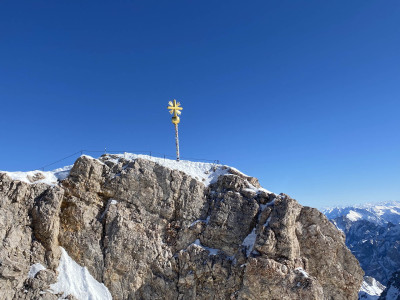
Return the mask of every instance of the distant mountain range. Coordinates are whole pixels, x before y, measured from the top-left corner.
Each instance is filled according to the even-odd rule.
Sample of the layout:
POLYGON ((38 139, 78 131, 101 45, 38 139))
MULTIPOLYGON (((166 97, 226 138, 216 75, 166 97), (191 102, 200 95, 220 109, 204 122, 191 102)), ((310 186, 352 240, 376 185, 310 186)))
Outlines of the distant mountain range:
POLYGON ((400 202, 396 201, 389 202, 384 202, 376 204, 367 204, 344 207, 340 207, 326 208, 321 211, 330 219, 333 220, 340 217, 344 217, 349 220, 353 222, 360 220, 365 220, 374 223, 378 225, 383 225, 389 223, 400 224, 400 202))
POLYGON ((397 288, 398 284, 398 276, 396 272, 400 272, 400 202, 393 201, 376 204, 369 204, 345 207, 325 208, 323 212, 337 227, 345 233, 346 237, 346 244, 359 261, 366 275, 374 278, 379 281, 378 283, 374 282, 370 279, 366 280, 363 285, 372 287, 376 286, 380 283, 388 287, 379 298, 379 294, 369 294, 364 291, 360 292, 360 299, 383 299, 391 300, 400 298, 397 288))

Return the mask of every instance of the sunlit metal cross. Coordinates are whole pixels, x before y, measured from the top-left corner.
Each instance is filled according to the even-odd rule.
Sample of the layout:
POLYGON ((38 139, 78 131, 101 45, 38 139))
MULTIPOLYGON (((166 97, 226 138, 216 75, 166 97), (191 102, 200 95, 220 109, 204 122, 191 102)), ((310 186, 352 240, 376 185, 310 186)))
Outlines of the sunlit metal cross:
POLYGON ((183 108, 179 106, 182 105, 174 99, 173 101, 169 101, 168 104, 170 105, 166 108, 169 110, 170 114, 173 114, 172 121, 173 125, 174 123, 175 131, 176 149, 177 161, 181 160, 180 159, 179 146, 178 127, 179 122, 180 124, 180 119, 178 115, 180 115, 183 108))
POLYGON ((181 104, 174 99, 173 102, 171 101, 168 102, 169 106, 166 108, 169 110, 170 114, 174 114, 174 117, 181 114, 182 107, 180 107, 181 104))

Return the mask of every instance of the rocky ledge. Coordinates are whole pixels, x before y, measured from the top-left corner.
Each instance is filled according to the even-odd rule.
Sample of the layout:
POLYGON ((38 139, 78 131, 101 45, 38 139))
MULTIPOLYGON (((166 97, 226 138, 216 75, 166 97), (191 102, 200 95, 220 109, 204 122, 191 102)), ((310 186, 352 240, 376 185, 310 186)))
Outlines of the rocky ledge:
POLYGON ((285 194, 277 195, 261 188, 257 179, 245 175, 232 168, 204 163, 197 171, 206 174, 203 178, 190 174, 181 168, 186 162, 175 168, 176 162, 163 163, 159 160, 121 155, 105 155, 98 159, 82 156, 77 160, 66 178, 54 184, 24 182, 4 173, 0 175, 0 281, 1 299, 79 299, 82 294, 56 289, 54 284, 65 270, 59 266, 63 252, 80 265, 86 267, 91 276, 109 290, 100 297, 94 291, 82 291, 93 299, 133 299, 330 299, 356 299, 363 279, 363 272, 358 262, 345 245, 344 236, 324 215, 314 208, 304 207, 285 194))

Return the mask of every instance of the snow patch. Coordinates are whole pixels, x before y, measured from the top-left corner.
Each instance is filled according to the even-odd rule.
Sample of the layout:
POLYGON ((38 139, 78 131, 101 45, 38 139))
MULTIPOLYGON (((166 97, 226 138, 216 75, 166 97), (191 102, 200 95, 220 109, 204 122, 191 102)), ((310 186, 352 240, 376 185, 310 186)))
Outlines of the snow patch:
MULTIPOLYGON (((272 192, 270 192, 270 191, 266 189, 261 187, 259 188, 257 188, 250 183, 248 181, 248 186, 250 187, 243 189, 245 190, 252 191, 258 194, 262 192, 265 192, 267 194, 272 194, 272 192)), ((244 175, 245 176, 250 177, 246 175, 245 175, 236 169, 235 170, 235 171, 244 175)), ((235 169, 231 167, 229 167, 232 169, 235 169)))
MULTIPOLYGON (((372 300, 377 300, 380 296, 386 287, 381 284, 381 283, 374 278, 372 277, 366 276, 363 281, 361 287, 359 291, 359 299, 372 300)), ((389 299, 393 299, 391 298, 386 298, 389 299)))
POLYGON ((297 271, 301 273, 304 277, 309 278, 309 275, 303 268, 299 267, 295 269, 297 271))
POLYGON ((53 172, 55 177, 59 180, 63 180, 69 176, 70 172, 71 168, 72 170, 73 165, 69 165, 61 168, 56 169, 50 172, 53 172))
POLYGON ((39 263, 37 263, 33 264, 30 268, 30 269, 28 273, 28 278, 34 278, 39 271, 47 269, 43 266, 43 265, 39 263))
POLYGON ((117 201, 113 199, 109 199, 103 212, 100 217, 100 221, 101 220, 104 218, 108 211, 111 205, 116 205, 118 202, 117 201))
POLYGON ((56 169, 52 171, 39 171, 39 170, 23 172, 17 171, 16 172, 0 171, 0 173, 4 173, 8 175, 12 180, 21 181, 29 184, 44 183, 52 186, 56 184, 59 180, 63 180, 68 176, 72 166, 67 166, 62 168, 56 169))
POLYGON ((267 219, 264 225, 262 226, 267 227, 269 224, 272 216, 270 215, 267 219))
POLYGON ((82 267, 75 262, 62 247, 60 252, 62 252, 59 265, 57 269, 59 275, 55 284, 50 285, 50 292, 54 294, 62 293, 62 297, 65 297, 70 294, 81 300, 111 300, 112 296, 105 285, 96 281, 88 271, 86 267, 82 267))
POLYGON ((221 250, 213 248, 205 247, 207 246, 202 245, 199 239, 195 239, 197 240, 192 244, 199 246, 204 249, 208 251, 209 251, 209 256, 213 255, 217 255, 221 250))
POLYGON ((200 222, 204 222, 207 226, 208 222, 209 224, 210 216, 207 216, 207 218, 205 220, 199 219, 193 222, 189 225, 189 228, 193 227, 194 225, 200 222))
POLYGON ((352 210, 350 210, 350 212, 345 216, 351 221, 356 221, 362 218, 362 216, 358 213, 352 210))
POLYGON ((261 211, 264 211, 266 207, 273 206, 274 206, 275 202, 275 199, 273 200, 272 201, 265 204, 260 204, 261 211))
POLYGON ((246 255, 249 256, 253 249, 256 239, 257 235, 256 233, 256 229, 255 226, 249 235, 244 239, 242 245, 245 246, 246 250, 246 255))

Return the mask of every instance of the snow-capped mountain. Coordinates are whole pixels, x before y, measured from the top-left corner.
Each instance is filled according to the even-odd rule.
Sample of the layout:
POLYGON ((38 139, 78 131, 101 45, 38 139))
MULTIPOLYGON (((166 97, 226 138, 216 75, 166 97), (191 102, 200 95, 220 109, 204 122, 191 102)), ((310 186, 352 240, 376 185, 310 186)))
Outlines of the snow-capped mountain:
POLYGON ((341 207, 327 208, 322 211, 329 219, 333 220, 339 217, 345 217, 351 221, 366 220, 379 225, 390 223, 396 224, 400 224, 400 202, 393 201, 391 202, 384 202, 377 204, 366 204, 355 206, 341 207))
POLYGON ((359 299, 384 299, 390 300, 397 299, 390 296, 393 292, 387 295, 391 297, 382 296, 379 298, 379 291, 382 291, 380 283, 385 285, 389 285, 394 272, 400 270, 400 202, 384 202, 386 203, 358 205, 357 206, 330 208, 323 210, 323 213, 341 230, 346 234, 346 244, 359 261, 366 275, 363 287, 360 291, 359 299))

